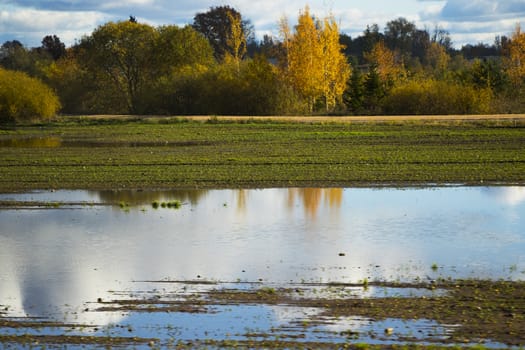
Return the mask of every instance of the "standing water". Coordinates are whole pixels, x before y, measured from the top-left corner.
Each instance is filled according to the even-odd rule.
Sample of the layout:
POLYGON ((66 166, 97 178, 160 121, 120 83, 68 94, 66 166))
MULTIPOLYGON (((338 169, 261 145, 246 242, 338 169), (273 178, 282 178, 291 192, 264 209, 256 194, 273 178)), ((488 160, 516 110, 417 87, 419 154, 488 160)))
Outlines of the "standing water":
MULTIPOLYGON (((176 314, 162 316, 114 312, 87 312, 97 300, 114 300, 118 296, 133 298, 159 290, 167 293, 186 292, 252 284, 276 286, 309 285, 332 283, 360 283, 364 281, 405 282, 465 278, 522 280, 525 276, 525 187, 444 187, 440 188, 403 188, 295 189, 180 191, 160 192, 138 191, 63 191, 0 195, 3 206, 0 211, 0 305, 9 317, 40 317, 107 327, 126 321, 136 327, 166 322, 179 327, 177 339, 197 338, 216 330, 215 338, 242 331, 221 328, 222 321, 208 315, 192 314, 178 320, 176 314), (179 209, 167 204, 175 200, 182 202, 179 209), (192 323, 202 325, 196 328, 188 327, 192 323)), ((245 305, 235 309, 215 310, 217 314, 238 319, 239 328, 253 314, 264 329, 295 322, 319 311, 303 309, 297 310, 245 305)), ((366 320, 347 321, 361 328, 374 327, 366 320)), ((152 336, 146 330, 136 336, 152 336)), ((441 327, 432 324, 417 327, 441 327)))

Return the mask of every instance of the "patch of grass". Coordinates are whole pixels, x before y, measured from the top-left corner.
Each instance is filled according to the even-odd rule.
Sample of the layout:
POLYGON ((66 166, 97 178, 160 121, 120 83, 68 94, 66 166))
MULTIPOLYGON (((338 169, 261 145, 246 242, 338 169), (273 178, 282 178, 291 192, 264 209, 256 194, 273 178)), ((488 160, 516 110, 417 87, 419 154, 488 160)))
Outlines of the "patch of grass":
POLYGON ((407 186, 449 183, 475 185, 525 183, 525 122, 503 121, 442 121, 425 122, 403 121, 356 123, 298 123, 266 120, 235 122, 212 118, 212 123, 174 120, 164 124, 162 120, 96 120, 84 118, 71 118, 43 125, 24 125, 2 130, 0 139, 61 137, 60 147, 0 147, 0 192, 23 191, 54 188, 80 189, 181 188, 337 187, 381 185, 407 186))

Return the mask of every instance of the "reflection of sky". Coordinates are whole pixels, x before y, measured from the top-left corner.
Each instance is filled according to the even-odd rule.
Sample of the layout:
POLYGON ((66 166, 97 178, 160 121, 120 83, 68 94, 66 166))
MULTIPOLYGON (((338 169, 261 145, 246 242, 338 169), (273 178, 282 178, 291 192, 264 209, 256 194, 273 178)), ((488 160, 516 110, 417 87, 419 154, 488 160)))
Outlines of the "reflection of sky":
MULTIPOLYGON (((453 187, 432 189, 289 189, 203 191, 189 200, 180 210, 151 208, 151 195, 144 195, 145 201, 128 212, 117 207, 81 207, 77 209, 0 210, 0 303, 11 306, 12 314, 42 315, 62 312, 65 304, 80 308, 100 297, 106 300, 109 290, 129 290, 135 287, 132 281, 169 279, 180 280, 204 279, 226 281, 240 280, 274 282, 329 281, 356 282, 364 278, 387 280, 435 277, 440 274, 445 277, 522 278, 525 267, 525 203, 522 187, 468 188, 453 187), (442 268, 436 273, 430 269, 434 262, 442 268)), ((34 193, 26 195, 0 195, 1 199, 101 202, 96 193, 59 191, 54 193, 34 193)), ((80 314, 84 322, 103 323, 104 314, 80 314)), ((173 198, 174 194, 159 194, 163 198, 173 198)))
POLYGON ((509 206, 519 206, 525 202, 525 187, 520 187, 514 186, 516 187, 488 187, 483 189, 484 192, 490 196, 492 196, 500 202, 509 206))

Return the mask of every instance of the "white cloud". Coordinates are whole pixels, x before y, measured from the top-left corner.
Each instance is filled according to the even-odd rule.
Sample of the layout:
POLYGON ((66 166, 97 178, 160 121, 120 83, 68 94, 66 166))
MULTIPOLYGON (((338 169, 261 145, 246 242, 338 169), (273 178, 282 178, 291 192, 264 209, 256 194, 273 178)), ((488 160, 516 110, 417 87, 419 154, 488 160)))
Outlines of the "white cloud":
POLYGON ((67 44, 71 44, 103 22, 111 20, 126 20, 131 14, 140 21, 154 25, 169 24, 183 25, 191 23, 196 13, 206 11, 211 7, 228 4, 241 12, 244 18, 251 20, 259 37, 263 34, 272 34, 277 37, 277 23, 284 14, 294 23, 300 10, 308 3, 312 13, 320 18, 332 13, 338 22, 342 31, 355 37, 363 32, 367 25, 378 24, 381 31, 388 21, 401 17, 415 22, 419 28, 433 28, 438 25, 449 30, 456 45, 467 43, 492 42, 496 35, 509 35, 518 21, 525 19, 525 0, 401 0, 394 2, 387 0, 379 0, 372 2, 350 2, 343 0, 293 0, 285 2, 274 0, 261 1, 245 0, 181 0, 176 2, 169 0, 57 0, 4 0, 0 7, 0 41, 17 39, 29 46, 39 45, 42 37, 49 34, 56 34, 67 44))
POLYGON ((91 11, 69 12, 29 9, 19 9, 11 11, 4 11, 0 12, 0 32, 6 33, 0 36, 1 41, 17 39, 25 43, 29 46, 38 46, 43 37, 50 34, 58 34, 62 41, 68 44, 72 44, 75 39, 80 39, 82 35, 88 34, 99 24, 105 21, 108 17, 101 13, 91 11))
POLYGON ((440 10, 437 6, 429 6, 427 12, 421 13, 423 22, 434 26, 438 25, 449 31, 456 47, 459 47, 468 43, 475 44, 481 42, 492 44, 496 36, 507 35, 511 34, 516 24, 525 18, 525 1, 521 0, 448 0, 440 10))
POLYGON ((443 9, 441 15, 442 18, 452 21, 476 20, 489 21, 510 18, 518 18, 521 16, 525 15, 525 2, 521 0, 520 1, 512 0, 457 0, 449 0, 443 9))

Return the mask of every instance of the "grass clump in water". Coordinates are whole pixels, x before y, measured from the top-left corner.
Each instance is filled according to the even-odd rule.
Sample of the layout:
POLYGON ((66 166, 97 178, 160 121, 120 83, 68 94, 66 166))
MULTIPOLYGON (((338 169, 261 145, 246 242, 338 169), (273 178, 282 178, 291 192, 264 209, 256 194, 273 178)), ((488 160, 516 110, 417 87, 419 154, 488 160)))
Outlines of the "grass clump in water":
POLYGON ((167 203, 167 207, 169 208, 178 209, 181 207, 182 203, 180 201, 176 200, 172 201, 171 201, 167 203))
POLYGON ((162 202, 156 201, 152 202, 152 206, 154 209, 158 209, 159 207, 164 208, 175 209, 179 209, 182 205, 181 201, 177 200, 173 200, 171 201, 166 202, 162 202))

